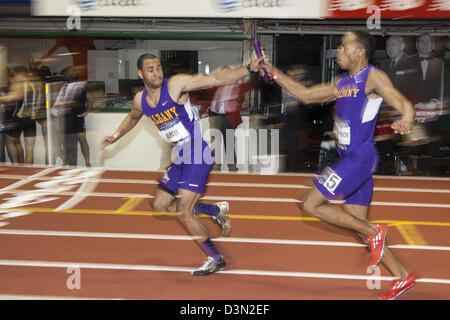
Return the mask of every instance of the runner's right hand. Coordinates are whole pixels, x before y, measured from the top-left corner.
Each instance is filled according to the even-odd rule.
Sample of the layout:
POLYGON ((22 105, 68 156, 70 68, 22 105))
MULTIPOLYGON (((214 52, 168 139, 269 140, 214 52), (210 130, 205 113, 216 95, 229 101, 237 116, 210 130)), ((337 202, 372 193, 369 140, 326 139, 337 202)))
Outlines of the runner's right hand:
POLYGON ((114 143, 117 140, 112 136, 105 136, 102 140, 101 144, 100 145, 101 151, 104 151, 105 147, 114 143))

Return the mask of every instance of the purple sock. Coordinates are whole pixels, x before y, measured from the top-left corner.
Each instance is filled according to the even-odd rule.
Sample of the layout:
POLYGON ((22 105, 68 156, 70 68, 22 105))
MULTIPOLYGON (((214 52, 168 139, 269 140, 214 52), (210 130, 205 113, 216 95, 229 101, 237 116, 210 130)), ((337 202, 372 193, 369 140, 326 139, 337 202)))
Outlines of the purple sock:
POLYGON ((211 204, 197 203, 194 207, 194 213, 197 214, 205 214, 211 216, 217 217, 218 216, 220 212, 215 204, 211 204))
POLYGON ((222 255, 218 252, 216 248, 210 239, 209 238, 203 242, 200 242, 199 244, 200 246, 208 256, 213 258, 216 262, 220 262, 222 258, 222 255))

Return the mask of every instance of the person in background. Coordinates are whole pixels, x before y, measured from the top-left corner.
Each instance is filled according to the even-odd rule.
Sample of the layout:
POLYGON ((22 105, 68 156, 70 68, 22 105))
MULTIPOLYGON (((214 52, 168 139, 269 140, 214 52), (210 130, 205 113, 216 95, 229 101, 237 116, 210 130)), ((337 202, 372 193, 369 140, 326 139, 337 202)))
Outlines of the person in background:
POLYGON ((64 165, 77 166, 78 142, 80 143, 81 150, 85 160, 85 164, 87 167, 91 166, 89 147, 86 136, 86 127, 84 118, 92 105, 88 100, 88 94, 86 89, 87 81, 78 81, 79 67, 70 66, 63 69, 62 73, 65 81, 59 92, 55 102, 54 110, 57 117, 61 117, 62 132, 64 136, 63 141, 56 144, 61 153, 61 157, 64 165))
MULTIPOLYGON (((246 82, 238 82, 216 87, 210 89, 208 94, 211 98, 209 105, 209 118, 210 128, 219 130, 223 139, 223 144, 220 142, 215 144, 216 148, 215 151, 216 161, 215 170, 232 171, 237 171, 236 160, 237 144, 233 142, 234 150, 228 150, 227 145, 228 138, 234 139, 234 131, 243 121, 241 115, 241 110, 245 101, 249 102, 247 93, 251 86, 249 81, 246 82), (230 152, 234 153, 232 158, 230 152), (221 153, 225 149, 225 154, 221 153), (223 167, 221 169, 221 163, 223 167)), ((224 66, 219 71, 232 69, 228 66, 224 66)))
POLYGON ((25 94, 26 83, 28 80, 28 71, 25 67, 19 66, 14 68, 13 72, 9 76, 9 83, 8 92, 4 95, 0 97, 0 103, 3 104, 4 112, 4 126, 3 131, 6 138, 6 146, 8 154, 12 164, 20 165, 25 163, 25 153, 20 139, 21 129, 21 119, 17 117, 17 113, 20 106, 22 105, 25 94))
MULTIPOLYGON (((283 128, 286 142, 286 172, 297 172, 297 150, 299 143, 299 136, 300 130, 305 131, 305 137, 308 124, 308 111, 305 106, 291 95, 284 89, 282 89, 282 104, 281 106, 282 122, 275 124, 269 124, 267 129, 270 130, 283 128)), ((292 65, 286 68, 286 75, 298 82, 308 87, 313 83, 307 79, 309 73, 305 65, 292 65)))

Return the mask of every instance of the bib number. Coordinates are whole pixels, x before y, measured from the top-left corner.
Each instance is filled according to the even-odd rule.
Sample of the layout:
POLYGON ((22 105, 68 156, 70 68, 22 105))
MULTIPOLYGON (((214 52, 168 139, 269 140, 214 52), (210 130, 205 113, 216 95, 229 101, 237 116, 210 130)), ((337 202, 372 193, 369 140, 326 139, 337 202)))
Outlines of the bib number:
POLYGON ((159 133, 163 139, 171 143, 175 143, 185 139, 189 138, 189 133, 179 119, 174 119, 174 120, 164 124, 164 125, 159 128, 159 133))
POLYGON ((350 145, 351 137, 351 133, 349 123, 346 122, 348 121, 337 121, 338 139, 340 145, 345 146, 346 146, 350 145))
POLYGON ((319 183, 321 183, 331 194, 335 195, 335 193, 334 192, 339 185, 341 183, 342 179, 336 172, 329 167, 327 167, 319 177, 319 183))
POLYGON ((325 188, 331 193, 334 194, 335 189, 336 189, 342 180, 342 178, 337 175, 338 174, 332 173, 327 179, 324 183, 325 188))

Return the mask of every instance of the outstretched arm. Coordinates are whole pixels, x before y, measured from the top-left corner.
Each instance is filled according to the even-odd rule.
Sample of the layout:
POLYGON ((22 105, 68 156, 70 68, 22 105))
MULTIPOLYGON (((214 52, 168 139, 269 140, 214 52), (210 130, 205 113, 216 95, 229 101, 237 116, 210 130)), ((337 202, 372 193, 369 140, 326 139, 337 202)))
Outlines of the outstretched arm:
POLYGON ((374 70, 369 75, 367 83, 367 88, 368 92, 374 91, 386 101, 390 105, 402 114, 402 118, 400 120, 396 120, 391 126, 394 130, 395 133, 408 134, 414 122, 415 114, 415 110, 411 102, 404 97, 393 85, 388 76, 382 70, 374 70))
POLYGON ((294 97, 299 100, 304 104, 308 104, 326 102, 330 102, 335 100, 336 84, 332 83, 317 85, 310 87, 306 87, 302 84, 296 81, 292 78, 281 72, 278 69, 271 65, 266 58, 262 67, 268 72, 269 76, 275 80, 280 86, 286 90, 294 97))
POLYGON ((133 106, 130 112, 122 122, 118 128, 113 135, 104 137, 101 143, 101 150, 103 151, 105 147, 114 143, 120 138, 133 129, 143 115, 142 113, 141 102, 142 92, 137 94, 136 94, 133 100, 133 106))
MULTIPOLYGON (((171 97, 175 100, 185 93, 224 85, 233 83, 249 75, 250 73, 246 66, 242 66, 236 69, 227 68, 211 74, 210 75, 200 74, 195 75, 179 74, 172 77, 169 81, 168 86, 171 97)), ((250 69, 254 72, 258 71, 259 67, 258 65, 262 58, 259 59, 255 56, 251 61, 249 65, 250 69)))

